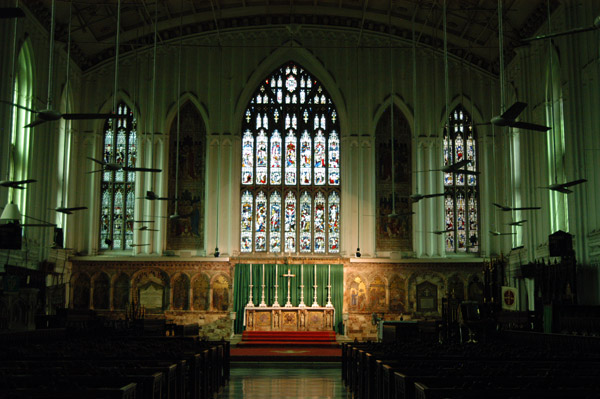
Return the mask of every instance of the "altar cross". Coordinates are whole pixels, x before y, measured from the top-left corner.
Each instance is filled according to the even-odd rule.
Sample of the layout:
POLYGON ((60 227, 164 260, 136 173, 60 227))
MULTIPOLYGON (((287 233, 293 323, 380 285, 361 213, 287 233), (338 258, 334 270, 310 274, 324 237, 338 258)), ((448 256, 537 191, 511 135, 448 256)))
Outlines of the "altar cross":
POLYGON ((288 270, 287 274, 283 274, 282 277, 286 277, 288 279, 287 284, 287 301, 285 305, 285 307, 292 307, 293 305, 291 304, 290 297, 290 282, 292 277, 295 277, 295 275, 291 274, 291 271, 289 267, 288 270))

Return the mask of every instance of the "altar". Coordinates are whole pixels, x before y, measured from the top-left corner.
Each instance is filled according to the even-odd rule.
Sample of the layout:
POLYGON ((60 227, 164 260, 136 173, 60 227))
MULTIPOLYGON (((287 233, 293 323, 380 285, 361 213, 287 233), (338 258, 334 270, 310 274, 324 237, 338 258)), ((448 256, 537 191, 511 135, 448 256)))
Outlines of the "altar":
POLYGON ((332 331, 335 318, 334 307, 246 307, 245 311, 246 331, 332 331))

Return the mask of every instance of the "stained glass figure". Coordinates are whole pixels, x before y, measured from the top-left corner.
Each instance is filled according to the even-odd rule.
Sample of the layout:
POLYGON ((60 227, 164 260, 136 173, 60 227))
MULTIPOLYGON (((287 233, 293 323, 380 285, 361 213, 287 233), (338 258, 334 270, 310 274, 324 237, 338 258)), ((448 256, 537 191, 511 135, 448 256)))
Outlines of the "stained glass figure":
POLYGON ((297 171, 296 158, 296 144, 297 140, 291 128, 286 138, 285 172, 285 185, 296 185, 296 175, 297 171))
POLYGON ((340 155, 339 123, 338 115, 326 90, 303 68, 289 61, 265 78, 251 98, 243 115, 242 124, 241 181, 242 193, 241 252, 268 252, 339 253, 340 155))
MULTIPOLYGON (((478 252, 479 248, 478 241, 479 234, 478 215, 478 180, 476 174, 454 173, 444 173, 445 199, 445 216, 446 230, 454 230, 446 234, 446 252, 478 252)), ((458 106, 450 115, 450 129, 445 130, 443 139, 444 153, 444 164, 446 165, 458 162, 465 159, 472 161, 461 170, 477 172, 476 145, 476 136, 470 116, 462 106, 458 106)))
POLYGON ((270 252, 277 253, 281 251, 281 198, 280 193, 276 191, 271 194, 270 201, 270 230, 269 234, 270 244, 270 252))
POLYGON ((244 134, 242 141, 242 184, 246 185, 253 184, 253 170, 254 148, 254 139, 251 132, 248 129, 244 134))
POLYGON ((241 205, 241 252, 252 252, 252 222, 253 196, 250 191, 246 191, 242 194, 241 205))
POLYGON ((290 191, 286 194, 285 205, 285 252, 296 252, 296 209, 297 201, 295 195, 290 191))
POLYGON ((276 129, 272 135, 270 141, 271 141, 270 154, 270 185, 277 185, 281 184, 281 149, 282 141, 279 133, 276 129))
MULTIPOLYGON (((133 221, 135 201, 135 172, 120 171, 102 171, 100 223, 100 248, 105 250, 116 249, 122 250, 132 248, 133 240, 133 221)), ((105 122, 103 143, 104 145, 102 158, 105 162, 116 163, 132 167, 136 166, 137 148, 136 123, 133 113, 126 104, 122 103, 117 106, 117 118, 109 119, 105 122)))
POLYGON ((300 185, 311 185, 311 168, 312 164, 311 149, 311 138, 306 130, 302 135, 300 141, 301 148, 300 153, 300 185))
POLYGON ((256 139, 256 184, 261 185, 267 184, 267 178, 268 156, 268 140, 265 134, 264 128, 260 130, 256 139))
POLYGON ((330 253, 339 253, 339 242, 340 228, 339 224, 340 220, 340 196, 335 191, 330 194, 328 199, 329 215, 329 247, 328 249, 330 253))
POLYGON ((312 217, 311 212, 312 205, 311 196, 307 193, 309 192, 305 192, 301 195, 300 202, 300 252, 311 252, 311 221, 312 217))
POLYGON ((267 217, 267 198, 264 192, 260 191, 256 197, 256 201, 255 236, 255 252, 265 252, 266 250, 267 217))
POLYGON ((314 204, 315 208, 314 223, 314 253, 325 253, 326 251, 325 237, 326 229, 325 221, 326 215, 325 208, 326 206, 324 193, 318 192, 315 198, 314 204))

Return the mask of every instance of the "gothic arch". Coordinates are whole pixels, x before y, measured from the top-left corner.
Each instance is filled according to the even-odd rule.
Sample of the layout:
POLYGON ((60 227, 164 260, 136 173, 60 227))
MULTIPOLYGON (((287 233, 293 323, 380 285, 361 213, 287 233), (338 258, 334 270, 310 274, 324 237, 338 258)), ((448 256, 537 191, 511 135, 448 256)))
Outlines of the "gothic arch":
POLYGON ((192 309, 196 311, 204 311, 209 310, 210 306, 210 299, 209 295, 210 289, 210 276, 205 273, 201 272, 194 275, 191 280, 192 298, 192 309))
POLYGON ((91 281, 92 291, 92 307, 95 309, 110 309, 110 279, 108 275, 104 272, 98 272, 92 277, 91 281))
POLYGON ((173 297, 171 302, 173 310, 189 310, 190 306, 190 289, 191 285, 189 276, 183 272, 179 272, 172 276, 170 284, 172 288, 172 293, 173 297))
POLYGON ((411 133, 414 132, 414 104, 412 109, 407 105, 404 99, 400 96, 394 93, 392 96, 388 95, 380 105, 376 109, 373 115, 373 117, 368 123, 370 135, 374 136, 376 129, 378 123, 383 114, 389 107, 391 102, 393 102, 394 106, 401 111, 403 115, 407 121, 409 125, 411 133))
POLYGON ((267 58, 258 65, 245 83, 244 88, 238 96, 231 121, 234 134, 241 136, 241 126, 239 122, 243 117, 248 104, 257 87, 259 87, 264 78, 281 66, 290 60, 303 66, 312 75, 318 79, 330 96, 332 101, 335 105, 339 117, 340 129, 340 137, 344 137, 346 132, 350 132, 348 118, 347 103, 339 88, 339 86, 335 79, 316 56, 304 48, 282 46, 277 49, 267 58))
MULTIPOLYGON (((191 103, 196 109, 201 116, 202 120, 206 126, 206 130, 207 136, 212 131, 208 112, 206 108, 200 101, 197 96, 190 92, 183 92, 179 99, 180 108, 183 108, 187 103, 191 103)), ((174 101, 169 107, 167 111, 165 121, 165 125, 163 131, 167 132, 167 135, 170 135, 170 128, 172 124, 176 123, 178 107, 177 109, 177 101, 174 101)))

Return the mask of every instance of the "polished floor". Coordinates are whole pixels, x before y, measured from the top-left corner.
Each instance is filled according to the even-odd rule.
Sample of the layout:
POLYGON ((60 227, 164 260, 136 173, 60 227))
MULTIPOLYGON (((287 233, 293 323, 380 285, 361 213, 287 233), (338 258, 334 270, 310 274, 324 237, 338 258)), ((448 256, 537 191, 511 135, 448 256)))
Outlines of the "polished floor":
POLYGON ((330 398, 334 399, 341 398, 353 398, 341 380, 341 365, 337 363, 319 363, 266 362, 253 364, 248 363, 236 365, 232 363, 230 382, 219 392, 218 399, 251 399, 286 398, 311 399, 330 398))

